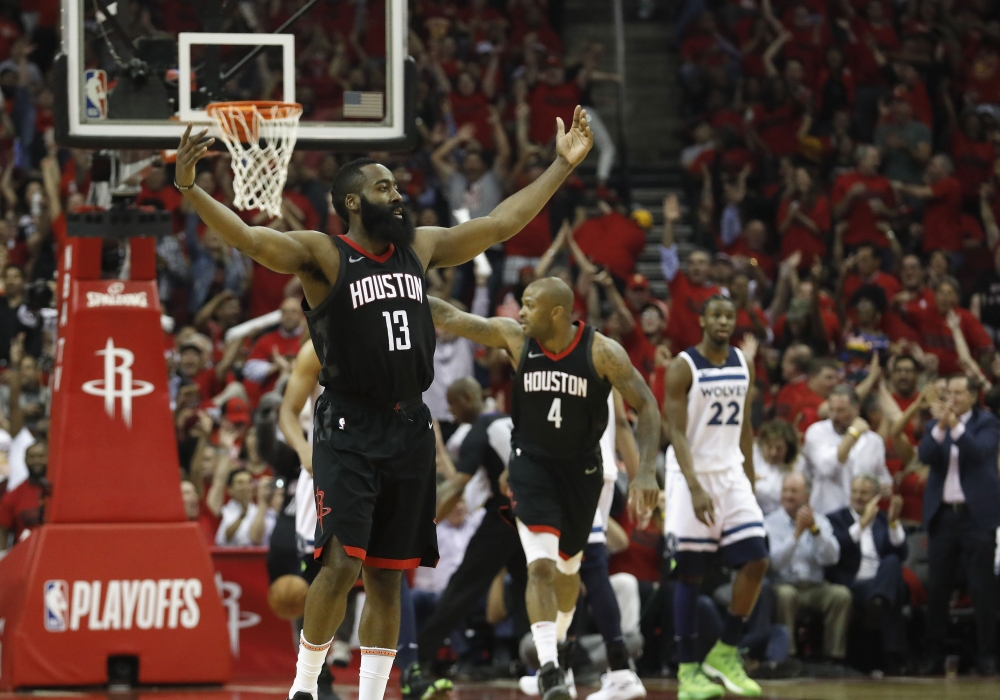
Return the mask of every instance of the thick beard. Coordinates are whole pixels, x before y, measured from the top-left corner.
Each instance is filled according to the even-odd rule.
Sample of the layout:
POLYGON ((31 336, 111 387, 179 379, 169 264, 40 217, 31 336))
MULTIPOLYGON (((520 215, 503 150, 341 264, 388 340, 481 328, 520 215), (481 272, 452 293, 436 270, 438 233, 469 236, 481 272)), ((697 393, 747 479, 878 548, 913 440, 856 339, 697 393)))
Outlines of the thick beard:
POLYGON ((362 225, 366 234, 372 241, 385 243, 403 247, 412 246, 415 234, 415 228, 405 208, 400 205, 382 205, 374 203, 361 196, 360 216, 362 225), (398 218, 393 211, 398 207, 402 209, 402 219, 398 218))

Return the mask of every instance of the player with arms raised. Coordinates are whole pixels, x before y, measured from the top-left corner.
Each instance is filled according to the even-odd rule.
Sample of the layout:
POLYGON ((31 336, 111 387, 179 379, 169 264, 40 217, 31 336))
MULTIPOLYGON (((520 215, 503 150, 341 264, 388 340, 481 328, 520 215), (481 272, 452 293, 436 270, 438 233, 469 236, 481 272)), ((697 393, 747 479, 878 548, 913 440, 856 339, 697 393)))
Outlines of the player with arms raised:
POLYGON ((680 353, 668 366, 664 407, 672 444, 667 451, 665 532, 667 552, 675 555, 679 580, 674 594, 674 615, 680 700, 699 700, 725 695, 725 689, 742 696, 760 696, 760 687, 746 676, 736 648, 746 619, 753 610, 768 563, 763 516, 754 495, 753 436, 749 418, 749 392, 755 373, 740 350, 730 346, 737 311, 731 299, 717 295, 707 299, 700 320, 703 331, 702 342, 680 353), (694 648, 698 588, 710 553, 721 549, 729 567, 739 570, 733 586, 732 601, 720 640, 699 665, 694 648), (709 676, 722 681, 726 689, 709 681, 709 676))
POLYGON ((582 323, 572 322, 573 291, 559 278, 545 278, 528 285, 523 294, 519 322, 503 317, 486 318, 462 312, 441 299, 430 300, 436 326, 481 344, 507 350, 517 370, 513 379, 512 452, 507 472, 513 509, 528 565, 527 608, 539 661, 538 691, 544 700, 568 700, 570 693, 558 657, 558 642, 565 637, 580 592, 579 569, 604 483, 603 461, 599 444, 609 420, 609 394, 613 385, 639 414, 637 436, 640 454, 640 471, 630 487, 630 506, 641 520, 650 514, 660 498, 654 470, 659 438, 659 414, 653 394, 620 345, 582 323))
POLYGON ((392 171, 371 159, 358 159, 340 168, 331 187, 332 206, 349 227, 346 235, 334 238, 315 231, 284 232, 246 225, 235 213, 195 185, 196 165, 214 141, 203 131, 193 137, 189 125, 178 148, 175 184, 204 222, 231 245, 271 270, 296 275, 301 282, 312 340, 321 365, 320 382, 326 388, 316 403, 313 454, 317 523, 314 546, 323 567, 308 590, 294 682, 288 696, 294 700, 315 700, 318 676, 334 634, 344 617, 347 596, 361 571, 367 597, 360 624, 361 654, 359 700, 382 700, 394 657, 399 633, 401 570, 423 565, 434 566, 438 558, 435 525, 435 438, 429 411, 420 398, 433 379, 434 330, 423 281, 427 268, 460 265, 488 248, 511 238, 533 219, 593 145, 585 113, 578 106, 570 130, 557 118, 556 161, 536 181, 500 204, 491 214, 451 228, 412 227, 392 171))

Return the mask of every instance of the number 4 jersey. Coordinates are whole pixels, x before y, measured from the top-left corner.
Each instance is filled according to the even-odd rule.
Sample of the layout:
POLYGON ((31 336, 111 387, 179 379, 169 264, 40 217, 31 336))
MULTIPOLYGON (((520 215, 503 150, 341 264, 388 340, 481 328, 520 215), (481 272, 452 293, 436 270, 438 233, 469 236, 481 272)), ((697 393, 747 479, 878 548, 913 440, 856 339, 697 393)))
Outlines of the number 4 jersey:
MULTIPOLYGON (((722 471, 742 467, 744 459, 740 446, 746 396, 749 388, 749 372, 744 356, 739 349, 731 347, 726 362, 722 365, 713 365, 693 347, 677 355, 689 364, 692 375, 692 383, 688 392, 687 411, 687 438, 693 458, 694 468, 697 472, 722 471)), ((667 469, 680 470, 672 445, 666 453, 667 469)))
POLYGON ((340 394, 388 403, 419 397, 433 381, 433 361, 436 339, 429 303, 425 297, 423 265, 412 249, 391 247, 381 256, 374 256, 344 236, 331 239, 340 251, 340 268, 336 284, 327 297, 316 308, 310 309, 304 304, 314 346, 322 365, 319 381, 327 389, 340 394))
POLYGON ((608 401, 611 384, 597 374, 592 361, 594 330, 580 322, 571 345, 557 355, 546 350, 534 339, 526 339, 517 372, 513 380, 512 418, 513 422, 512 445, 532 454, 560 459, 593 453, 597 448, 609 420, 608 401))

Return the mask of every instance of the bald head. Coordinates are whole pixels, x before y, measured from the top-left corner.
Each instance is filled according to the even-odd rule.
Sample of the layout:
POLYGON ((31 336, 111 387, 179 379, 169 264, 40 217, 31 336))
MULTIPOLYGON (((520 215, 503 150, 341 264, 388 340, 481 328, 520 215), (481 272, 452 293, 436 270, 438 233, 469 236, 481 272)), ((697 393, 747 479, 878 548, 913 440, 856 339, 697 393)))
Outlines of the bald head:
POLYGON ((537 288, 536 298, 546 304, 550 308, 561 306, 567 314, 571 313, 574 303, 574 293, 567 283, 558 277, 546 277, 536 281, 529 286, 537 288))
POLYGON ((447 391, 447 399, 450 411, 458 423, 472 423, 482 411, 483 406, 482 391, 480 384, 473 377, 462 377, 451 384, 447 391))
POLYGON ((526 288, 522 296, 522 308, 520 312, 520 320, 526 336, 538 339, 545 339, 556 333, 564 332, 573 322, 574 293, 567 283, 556 277, 546 277, 535 281, 526 288))

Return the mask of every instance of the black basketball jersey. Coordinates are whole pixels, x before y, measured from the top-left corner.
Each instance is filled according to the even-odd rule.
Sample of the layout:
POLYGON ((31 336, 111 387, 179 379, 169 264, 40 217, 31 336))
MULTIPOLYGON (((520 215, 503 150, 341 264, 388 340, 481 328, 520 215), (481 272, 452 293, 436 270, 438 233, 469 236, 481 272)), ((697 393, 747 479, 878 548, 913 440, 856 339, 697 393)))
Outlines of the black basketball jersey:
POLYGON ((313 310, 303 303, 315 349, 322 365, 319 382, 333 392, 375 401, 393 402, 419 397, 433 381, 433 361, 436 339, 429 303, 424 292, 424 269, 413 249, 391 246, 382 256, 374 256, 343 236, 332 238, 340 251, 340 268, 336 284, 327 297, 313 310))
POLYGON ((562 459, 595 452, 608 423, 608 398, 612 384, 598 375, 592 363, 592 348, 595 330, 580 322, 574 341, 561 354, 554 355, 542 348, 536 340, 527 338, 513 382, 512 416, 514 427, 512 437, 512 445, 533 454, 562 459))

